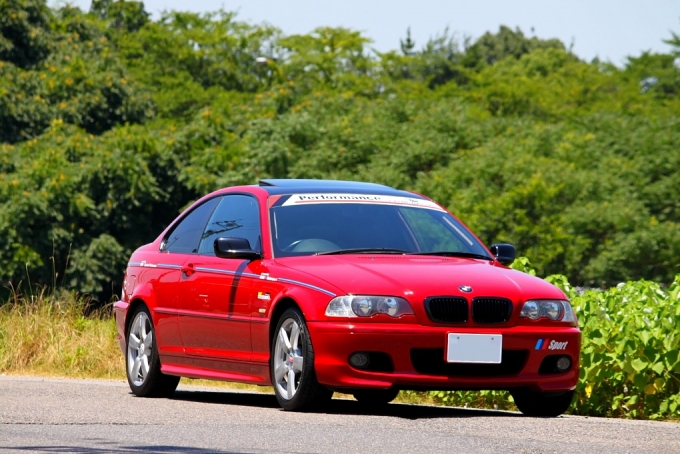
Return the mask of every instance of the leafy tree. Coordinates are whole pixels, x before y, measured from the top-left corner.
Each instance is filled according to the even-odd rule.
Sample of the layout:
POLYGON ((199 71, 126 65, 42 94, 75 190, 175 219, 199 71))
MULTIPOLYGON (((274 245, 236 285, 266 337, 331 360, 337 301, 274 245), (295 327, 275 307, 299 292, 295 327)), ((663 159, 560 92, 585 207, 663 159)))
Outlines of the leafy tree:
POLYGON ((30 68, 38 64, 45 59, 50 52, 52 35, 50 29, 52 13, 43 0, 0 0, 0 61, 8 62, 20 68, 30 68))
POLYGON ((623 78, 639 85, 640 91, 662 99, 675 99, 680 92, 680 70, 676 64, 676 57, 669 54, 652 54, 649 52, 644 52, 638 57, 629 57, 626 67, 622 74, 623 78))
POLYGON ((680 270, 676 259, 680 253, 680 184, 679 71, 675 62, 680 40, 673 34, 673 53, 633 55, 622 69, 607 63, 581 61, 556 40, 542 40, 505 27, 473 41, 445 30, 417 49, 408 30, 400 52, 373 53, 368 37, 349 29, 321 27, 308 34, 287 36, 271 26, 243 23, 224 10, 209 14, 166 12, 157 21, 149 18, 140 2, 96 0, 89 15, 69 5, 51 8, 39 0, 0 0, 0 238, 0 281, 1 285, 58 284, 105 299, 117 293, 127 257, 137 246, 151 241, 186 205, 207 192, 229 185, 254 183, 261 177, 369 180, 423 193, 445 204, 487 242, 510 241, 531 260, 540 274, 566 273, 573 284, 607 286, 626 279, 647 278, 668 284, 680 270))
POLYGON ((287 80, 301 79, 307 84, 315 84, 319 83, 335 87, 341 85, 343 81, 350 80, 357 76, 368 75, 373 66, 364 46, 371 41, 364 37, 358 32, 342 28, 320 27, 308 35, 291 35, 280 40, 280 44, 287 51, 285 69, 287 80))
POLYGON ((109 43, 94 23, 89 23, 77 9, 66 7, 57 12, 55 19, 59 22, 50 44, 50 53, 44 56, 42 61, 27 69, 9 62, 0 62, 0 142, 14 143, 39 136, 54 119, 83 127, 89 132, 97 134, 110 129, 117 124, 143 122, 153 114, 153 105, 147 93, 126 74, 126 70, 109 43))
POLYGON ((528 54, 538 49, 550 49, 565 50, 564 44, 557 39, 542 40, 536 37, 527 38, 519 28, 513 31, 510 27, 502 25, 499 29, 498 33, 494 34, 487 32, 474 43, 469 49, 469 54, 465 64, 475 66, 482 64, 491 65, 502 60, 507 57, 511 57, 518 59, 523 55, 528 54))
POLYGON ((143 2, 139 1, 121 0, 93 0, 90 9, 90 13, 95 15, 102 20, 107 21, 110 27, 120 32, 121 31, 133 32, 138 30, 145 25, 148 21, 149 14, 145 11, 143 2))
POLYGON ((405 56, 409 56, 413 53, 416 43, 412 40, 410 26, 407 29, 407 34, 405 39, 400 41, 400 47, 402 52, 405 56))
POLYGON ((391 79, 408 79, 426 82, 428 87, 432 89, 453 80, 458 84, 465 84, 468 79, 468 74, 462 63, 469 43, 469 38, 463 37, 462 41, 454 34, 450 33, 447 27, 443 32, 430 39, 421 50, 415 51, 415 44, 410 37, 410 28, 407 32, 406 41, 401 41, 403 56, 391 51, 381 55, 381 66, 389 75, 391 79))
POLYGON ((213 14, 201 14, 177 12, 164 13, 157 22, 150 23, 135 33, 124 33, 115 37, 117 47, 135 78, 150 87, 154 87, 154 97, 162 115, 168 117, 181 117, 190 118, 207 105, 223 90, 233 90, 241 92, 257 92, 280 78, 276 63, 279 59, 280 48, 274 42, 279 32, 271 27, 256 27, 234 20, 234 14, 221 11, 213 14))

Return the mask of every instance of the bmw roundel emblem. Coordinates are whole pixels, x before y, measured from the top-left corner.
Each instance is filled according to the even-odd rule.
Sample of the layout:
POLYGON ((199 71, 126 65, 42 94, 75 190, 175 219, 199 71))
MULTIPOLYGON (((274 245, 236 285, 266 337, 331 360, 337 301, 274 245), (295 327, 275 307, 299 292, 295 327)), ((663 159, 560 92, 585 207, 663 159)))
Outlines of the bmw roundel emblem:
POLYGON ((459 290, 463 292, 468 293, 472 292, 472 288, 471 286, 463 285, 461 286, 459 286, 459 290))

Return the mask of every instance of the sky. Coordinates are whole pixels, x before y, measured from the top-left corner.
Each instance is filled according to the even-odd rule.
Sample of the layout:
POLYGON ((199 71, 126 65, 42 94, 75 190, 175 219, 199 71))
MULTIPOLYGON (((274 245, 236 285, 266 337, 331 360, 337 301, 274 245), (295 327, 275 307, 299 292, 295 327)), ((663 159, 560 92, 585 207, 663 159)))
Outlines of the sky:
MULTIPOLYGON (((275 26, 287 34, 299 34, 308 33, 318 26, 340 26, 360 31, 373 40, 372 47, 382 52, 399 48, 399 41, 404 38, 408 27, 418 49, 431 38, 448 28, 459 36, 470 36, 473 40, 488 31, 496 32, 500 25, 519 28, 527 35, 542 38, 559 38, 581 58, 589 61, 596 57, 620 65, 625 64, 627 56, 638 56, 642 51, 669 52, 671 48, 662 41, 671 37, 671 30, 680 34, 680 0, 423 0, 193 0, 145 0, 145 8, 156 19, 163 10, 206 12, 221 9, 238 12, 238 19, 258 24, 265 22, 275 26)), ((72 0, 72 4, 89 10, 90 0, 72 0)))

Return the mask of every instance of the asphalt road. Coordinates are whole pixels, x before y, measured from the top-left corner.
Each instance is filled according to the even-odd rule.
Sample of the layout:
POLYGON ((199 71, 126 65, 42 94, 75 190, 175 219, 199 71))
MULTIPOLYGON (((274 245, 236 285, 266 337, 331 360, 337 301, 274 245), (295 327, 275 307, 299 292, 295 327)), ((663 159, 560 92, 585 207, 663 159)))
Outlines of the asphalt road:
POLYGON ((273 395, 231 391, 222 389, 181 385, 172 399, 146 399, 133 397, 125 381, 82 380, 0 376, 0 452, 63 452, 126 453, 151 452, 169 453, 248 452, 330 453, 399 452, 542 453, 583 452, 680 453, 680 423, 619 420, 581 417, 527 418, 515 413, 393 404, 378 412, 364 412, 355 401, 333 400, 326 412, 305 414, 282 412, 278 407, 273 395))

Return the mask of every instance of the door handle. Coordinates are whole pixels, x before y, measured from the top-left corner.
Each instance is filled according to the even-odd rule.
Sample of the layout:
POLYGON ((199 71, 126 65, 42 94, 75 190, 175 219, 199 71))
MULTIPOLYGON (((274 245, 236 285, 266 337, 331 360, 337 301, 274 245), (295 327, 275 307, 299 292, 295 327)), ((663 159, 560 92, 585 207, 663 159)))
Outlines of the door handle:
POLYGON ((181 268, 182 273, 188 277, 189 276, 190 276, 196 271, 193 264, 191 263, 189 263, 181 268))

